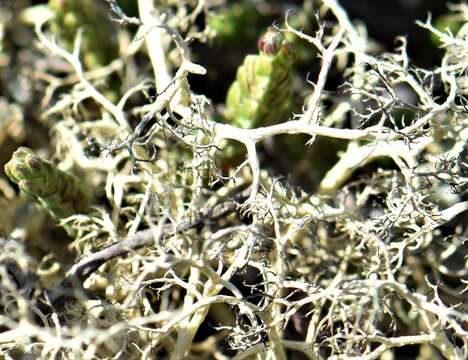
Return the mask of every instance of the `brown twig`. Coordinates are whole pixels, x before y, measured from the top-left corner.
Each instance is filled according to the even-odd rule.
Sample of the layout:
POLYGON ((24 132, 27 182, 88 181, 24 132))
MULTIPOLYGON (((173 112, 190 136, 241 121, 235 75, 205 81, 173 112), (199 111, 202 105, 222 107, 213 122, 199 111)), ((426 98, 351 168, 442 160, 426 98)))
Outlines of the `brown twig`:
MULTIPOLYGON (((88 277, 102 265, 111 260, 118 257, 123 256, 130 252, 152 244, 155 241, 153 229, 147 229, 138 232, 93 254, 86 256, 71 267, 66 276, 59 285, 46 292, 46 296, 52 307, 56 309, 61 308, 67 299, 74 298, 84 294, 84 290, 82 284, 88 277)), ((192 229, 200 229, 209 223, 218 220, 235 212, 238 208, 239 204, 245 201, 250 193, 250 189, 246 189, 232 197, 231 199, 218 203, 214 207, 202 210, 194 220, 180 223, 176 228, 171 224, 164 225, 161 235, 166 236, 176 233, 182 233, 192 229)))

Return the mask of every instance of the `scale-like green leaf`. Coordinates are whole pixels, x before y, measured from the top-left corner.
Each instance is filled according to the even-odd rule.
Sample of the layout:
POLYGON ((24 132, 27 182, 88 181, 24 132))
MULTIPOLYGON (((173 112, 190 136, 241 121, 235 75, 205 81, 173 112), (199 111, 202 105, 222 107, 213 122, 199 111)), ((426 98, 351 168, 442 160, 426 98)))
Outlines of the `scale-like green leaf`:
POLYGON ((17 184, 22 191, 33 198, 56 219, 64 218, 86 209, 88 205, 88 197, 83 186, 76 177, 60 170, 51 163, 40 158, 30 149, 22 146, 15 151, 12 158, 5 166, 5 171, 8 177, 17 184))
POLYGON ((291 106, 292 92, 292 56, 291 45, 284 38, 283 34, 274 28, 270 28, 267 32, 258 42, 259 54, 247 56, 237 72, 236 80, 231 86, 227 94, 225 118, 241 128, 250 128, 278 123, 287 120, 291 106))

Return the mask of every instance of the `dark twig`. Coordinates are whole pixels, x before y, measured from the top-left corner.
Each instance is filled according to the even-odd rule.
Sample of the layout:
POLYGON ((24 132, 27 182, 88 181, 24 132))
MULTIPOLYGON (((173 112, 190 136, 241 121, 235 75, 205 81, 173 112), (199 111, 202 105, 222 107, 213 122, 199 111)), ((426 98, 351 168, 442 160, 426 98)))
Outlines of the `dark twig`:
MULTIPOLYGON (((56 287, 46 292, 47 301, 56 309, 61 308, 66 300, 83 295, 85 291, 82 287, 83 282, 95 271, 106 262, 140 248, 151 245, 154 241, 154 233, 153 229, 146 229, 136 233, 119 242, 113 244, 95 253, 89 255, 80 260, 70 269, 62 282, 56 287)), ((245 201, 250 193, 250 189, 246 189, 241 192, 230 199, 219 203, 211 208, 201 211, 195 219, 189 222, 183 222, 175 228, 172 224, 167 224, 163 226, 162 236, 166 236, 176 233, 181 233, 193 229, 199 229, 211 222, 227 216, 235 212, 240 204, 245 201)), ((38 307, 43 309, 43 305, 38 307)))

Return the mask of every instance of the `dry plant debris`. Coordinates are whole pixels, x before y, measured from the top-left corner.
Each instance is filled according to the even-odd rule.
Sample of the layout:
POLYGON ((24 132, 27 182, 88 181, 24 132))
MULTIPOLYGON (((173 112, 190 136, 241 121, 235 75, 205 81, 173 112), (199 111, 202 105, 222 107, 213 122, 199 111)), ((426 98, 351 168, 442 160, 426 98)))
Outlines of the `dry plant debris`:
MULTIPOLYGON (((393 51, 384 52, 335 0, 307 0, 294 14, 281 7, 274 30, 278 39, 296 42, 316 70, 307 74, 277 67, 274 73, 287 76, 287 87, 276 81, 275 98, 264 104, 248 90, 268 91, 265 51, 249 58, 264 61, 240 69, 236 83, 246 87, 226 100, 226 109, 189 87, 193 79, 211 75, 197 56, 215 46, 220 14, 227 23, 232 13, 225 1, 115 0, 88 2, 86 12, 73 0, 54 1, 33 6, 27 1, 0 2, 0 148, 14 157, 4 169, 13 182, 0 178, 0 295, 0 354, 3 358, 76 359, 396 359, 409 349, 420 359, 466 359, 468 355, 467 281, 468 139, 468 6, 464 2, 450 7, 450 14, 465 24, 455 33, 434 27, 430 18, 418 24, 437 38, 444 53, 438 66, 428 70, 412 65, 403 36, 393 51), (251 115, 242 102, 254 101, 268 120, 243 125, 251 115), (232 143, 246 150, 240 164, 224 154, 232 143), (305 176, 299 185, 295 173, 280 172, 283 163, 291 163, 305 176), (301 26, 302 19, 315 19, 313 25, 301 26), (44 207, 55 219, 43 216, 44 207), (22 191, 37 200, 38 207, 22 191)), ((258 18, 279 10, 265 1, 245 2, 258 18)), ((219 86, 235 79, 218 78, 219 86)), ((230 37, 241 27, 232 23, 230 37)))

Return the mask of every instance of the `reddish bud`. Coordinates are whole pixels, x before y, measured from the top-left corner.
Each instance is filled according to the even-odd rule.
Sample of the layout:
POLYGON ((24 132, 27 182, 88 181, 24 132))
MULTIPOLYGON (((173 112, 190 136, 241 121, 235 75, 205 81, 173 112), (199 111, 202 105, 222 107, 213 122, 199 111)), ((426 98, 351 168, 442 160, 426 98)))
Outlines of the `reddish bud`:
POLYGON ((258 41, 258 47, 259 51, 269 55, 276 55, 282 47, 284 42, 284 37, 281 32, 280 32, 275 29, 270 28, 258 41))

